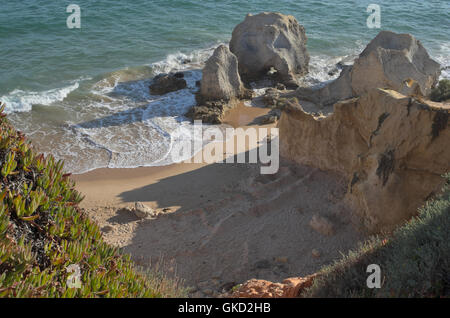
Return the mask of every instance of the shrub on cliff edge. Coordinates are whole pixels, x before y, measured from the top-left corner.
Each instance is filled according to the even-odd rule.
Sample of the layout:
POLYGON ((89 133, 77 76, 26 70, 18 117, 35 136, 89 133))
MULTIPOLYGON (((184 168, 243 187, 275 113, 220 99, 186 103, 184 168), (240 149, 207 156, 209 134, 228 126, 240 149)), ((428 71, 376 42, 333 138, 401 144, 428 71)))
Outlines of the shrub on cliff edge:
POLYGON ((0 110, 0 236, 0 297, 142 297, 183 296, 185 291, 177 285, 177 281, 172 281, 161 275, 149 275, 137 270, 128 256, 120 253, 117 248, 107 245, 103 240, 97 225, 88 218, 78 205, 83 198, 74 188, 74 182, 69 179, 69 175, 63 173, 63 163, 55 160, 50 156, 37 155, 22 133, 15 130, 6 120, 3 106, 0 110), (79 268, 80 288, 72 288, 76 280, 67 280, 77 274, 79 268), (73 263, 73 272, 67 271, 73 263))
POLYGON ((446 79, 444 79, 440 81, 438 86, 433 89, 430 95, 430 99, 433 101, 438 102, 446 101, 446 100, 450 99, 450 80, 446 79))
POLYGON ((450 172, 445 177, 447 181, 440 196, 427 202, 424 207, 420 209, 419 215, 397 229, 390 238, 374 237, 364 243, 356 250, 349 253, 334 264, 323 268, 312 286, 302 294, 306 297, 450 297, 450 172), (366 281, 370 273, 366 273, 367 265, 376 264, 381 267, 381 288, 368 289, 366 281))

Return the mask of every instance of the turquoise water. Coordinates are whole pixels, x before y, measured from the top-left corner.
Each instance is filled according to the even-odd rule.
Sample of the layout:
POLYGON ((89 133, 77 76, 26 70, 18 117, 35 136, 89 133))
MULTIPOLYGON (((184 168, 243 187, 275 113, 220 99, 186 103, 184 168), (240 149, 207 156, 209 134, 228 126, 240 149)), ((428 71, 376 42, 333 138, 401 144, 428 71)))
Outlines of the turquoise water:
MULTIPOLYGON (((139 0, 129 1, 60 1, 40 0, 0 1, 0 44, 2 51, 0 62, 0 98, 7 103, 7 109, 14 124, 28 134, 41 151, 66 159, 69 170, 79 172, 98 167, 121 167, 153 164, 162 158, 168 147, 167 137, 171 130, 180 125, 190 126, 181 115, 194 103, 195 82, 202 75, 197 71, 216 45, 229 41, 233 27, 250 12, 275 11, 293 15, 305 26, 308 39, 308 49, 312 58, 310 78, 312 82, 328 80, 327 71, 343 57, 358 54, 379 31, 366 26, 368 4, 375 1, 278 1, 184 1, 180 0, 148 1, 139 0), (152 76, 161 71, 188 70, 189 88, 160 98, 149 95, 147 87, 152 76), (73 2, 81 7, 81 29, 68 29, 66 7, 73 2)), ((449 66, 450 41, 449 37, 450 1, 392 1, 380 1, 382 29, 410 33, 420 39, 432 57, 445 66, 449 66)), ((450 77, 447 69, 442 76, 450 77)))

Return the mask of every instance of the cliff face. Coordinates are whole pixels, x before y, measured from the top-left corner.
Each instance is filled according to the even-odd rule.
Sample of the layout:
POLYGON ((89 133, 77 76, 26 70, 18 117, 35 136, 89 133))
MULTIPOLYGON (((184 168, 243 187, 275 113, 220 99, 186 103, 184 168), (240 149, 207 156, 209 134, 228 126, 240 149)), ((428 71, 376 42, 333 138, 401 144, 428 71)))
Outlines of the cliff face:
POLYGON ((421 102, 391 90, 373 89, 360 97, 339 102, 334 105, 334 113, 327 116, 315 117, 303 111, 300 105, 291 106, 283 112, 279 123, 280 135, 280 155, 298 163, 340 173, 349 181, 346 197, 369 231, 391 230, 397 225, 413 215, 426 199, 440 188, 442 181, 441 175, 450 169, 450 144, 449 113, 450 105, 427 102, 421 102))

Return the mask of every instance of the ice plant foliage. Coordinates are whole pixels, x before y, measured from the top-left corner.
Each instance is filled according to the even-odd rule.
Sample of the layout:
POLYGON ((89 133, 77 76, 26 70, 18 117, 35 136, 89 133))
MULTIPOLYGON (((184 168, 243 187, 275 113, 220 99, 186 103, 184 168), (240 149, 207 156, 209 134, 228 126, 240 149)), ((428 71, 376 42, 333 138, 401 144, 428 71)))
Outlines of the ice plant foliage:
POLYGON ((78 205, 84 197, 74 189, 75 184, 63 170, 63 161, 57 161, 51 156, 37 155, 23 134, 12 127, 5 118, 4 105, 0 110, 0 161, 1 165, 0 202, 0 297, 152 297, 161 295, 151 284, 145 275, 136 270, 128 256, 120 253, 117 249, 106 244, 103 240, 98 226, 92 222, 78 205), (75 263, 80 267, 81 288, 70 288, 67 283, 70 273, 66 268, 75 263))

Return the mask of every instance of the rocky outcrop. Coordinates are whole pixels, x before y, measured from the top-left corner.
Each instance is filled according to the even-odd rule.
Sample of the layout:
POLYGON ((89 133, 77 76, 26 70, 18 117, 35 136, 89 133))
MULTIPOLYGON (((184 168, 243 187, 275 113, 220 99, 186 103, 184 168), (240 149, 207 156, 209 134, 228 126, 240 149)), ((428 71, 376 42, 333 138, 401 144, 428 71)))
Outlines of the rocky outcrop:
POLYGON ((200 89, 196 96, 197 105, 192 108, 184 115, 193 120, 201 120, 205 123, 220 124, 227 110, 232 108, 237 105, 239 99, 248 99, 252 97, 252 92, 244 87, 238 71, 238 62, 236 58, 225 45, 220 45, 214 52, 212 56, 208 59, 202 72, 202 79, 200 83, 200 89))
POLYGON ((400 91, 405 81, 414 80, 418 85, 421 95, 426 96, 430 94, 431 90, 437 83, 440 73, 440 65, 429 57, 428 53, 419 41, 409 34, 398 34, 388 31, 381 31, 368 45, 355 61, 354 66, 344 66, 338 79, 317 90, 309 88, 299 88, 298 93, 299 98, 312 101, 322 105, 329 105, 341 100, 363 95, 373 88, 386 88, 400 91))
POLYGON ((285 279, 282 283, 274 283, 269 281, 254 279, 247 281, 231 292, 222 296, 222 297, 239 298, 292 298, 301 297, 302 292, 311 286, 316 276, 316 274, 305 277, 298 277, 285 279))
POLYGON ((218 124, 222 123, 225 113, 236 105, 236 101, 227 101, 222 100, 218 101, 209 101, 200 106, 194 106, 184 115, 192 120, 201 120, 203 123, 218 124))
POLYGON ((237 56, 239 63, 239 72, 243 80, 247 82, 258 80, 266 76, 271 69, 275 70, 274 78, 289 87, 297 87, 296 75, 303 75, 308 72, 309 56, 306 47, 307 38, 305 34, 305 29, 297 21, 293 16, 276 13, 269 13, 265 12, 255 15, 248 14, 244 21, 235 27, 233 31, 230 43, 230 50, 237 56))
POLYGON ((228 101, 234 98, 243 98, 245 95, 245 89, 238 72, 238 61, 235 55, 231 53, 228 47, 224 45, 220 45, 214 52, 212 56, 208 59, 202 72, 202 76, 200 92, 201 100, 204 101, 212 101, 223 100, 228 101))
POLYGON ((187 84, 184 78, 184 74, 181 72, 176 73, 172 73, 166 74, 165 73, 155 76, 149 88, 152 95, 163 95, 175 91, 186 88, 187 84))
POLYGON ((352 204, 369 231, 390 230, 403 221, 414 215, 425 200, 439 189, 442 181, 441 175, 450 169, 449 159, 450 155, 449 104, 442 104, 420 101, 391 90, 374 89, 359 97, 334 104, 334 113, 327 116, 316 117, 303 111, 300 105, 289 104, 285 108, 278 125, 280 130, 280 155, 298 163, 341 173, 348 181, 348 189, 346 199, 352 204))

